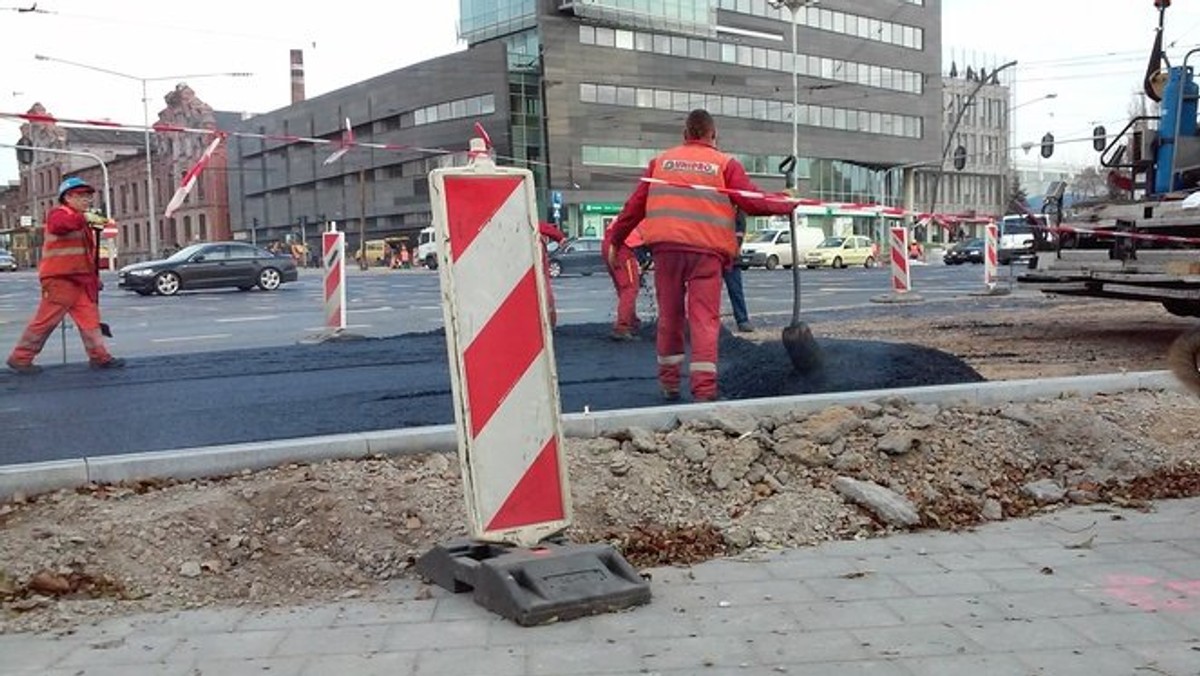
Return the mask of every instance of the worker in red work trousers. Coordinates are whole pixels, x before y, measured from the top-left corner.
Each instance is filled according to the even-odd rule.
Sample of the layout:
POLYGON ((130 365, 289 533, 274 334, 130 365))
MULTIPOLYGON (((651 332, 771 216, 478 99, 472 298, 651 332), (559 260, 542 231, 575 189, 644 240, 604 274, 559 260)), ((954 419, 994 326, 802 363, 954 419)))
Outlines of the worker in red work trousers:
POLYGON ((553 329, 557 326, 557 317, 555 304, 549 272, 549 264, 546 244, 551 241, 561 244, 566 238, 562 231, 552 224, 545 222, 539 222, 539 233, 542 239, 542 259, 550 322, 553 329))
POLYGON ((740 162, 716 149, 717 130, 712 116, 704 109, 696 109, 688 115, 684 130, 684 143, 653 158, 637 187, 612 226, 610 265, 616 267, 615 253, 636 226, 654 258, 655 280, 658 309, 657 350, 659 383, 666 400, 679 399, 682 367, 685 357, 685 327, 691 343, 690 384, 693 400, 712 401, 718 397, 717 378, 718 346, 723 269, 731 266, 739 251, 735 231, 735 205, 750 215, 787 215, 795 204, 784 194, 776 198, 752 197, 737 191, 760 192, 749 178, 740 162))
POLYGON ((50 211, 46 219, 42 257, 39 267, 41 299, 36 313, 27 326, 7 360, 7 366, 18 374, 27 375, 39 373, 41 368, 33 363, 46 341, 67 314, 76 322, 91 368, 104 369, 123 367, 126 362, 109 354, 101 333, 98 295, 101 286, 97 261, 97 232, 104 228, 104 220, 92 224, 86 216, 96 190, 80 178, 70 177, 61 182, 58 192, 59 205, 50 211))
POLYGON ((634 249, 644 243, 636 229, 627 237, 623 245, 616 247, 615 255, 611 255, 613 247, 611 238, 612 232, 611 228, 606 231, 602 241, 602 254, 605 260, 617 294, 617 312, 610 339, 617 341, 636 341, 641 322, 636 313, 637 298, 641 284, 641 267, 634 249))

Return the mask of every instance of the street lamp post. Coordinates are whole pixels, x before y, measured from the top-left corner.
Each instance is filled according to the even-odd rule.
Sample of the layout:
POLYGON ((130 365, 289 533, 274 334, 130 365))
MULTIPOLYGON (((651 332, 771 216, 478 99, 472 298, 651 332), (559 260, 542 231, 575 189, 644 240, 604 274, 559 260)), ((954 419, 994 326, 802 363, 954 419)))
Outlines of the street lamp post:
POLYGON ((183 80, 216 77, 249 77, 252 73, 236 72, 205 73, 152 77, 146 78, 91 65, 36 53, 35 60, 54 62, 103 73, 121 78, 140 82, 142 91, 144 148, 146 167, 146 179, 147 201, 149 216, 149 232, 148 241, 151 259, 158 256, 158 227, 156 211, 151 144, 151 129, 149 117, 148 83, 171 80, 183 80))
POLYGON ((1052 92, 1044 95, 1007 108, 1005 121, 1009 132, 1008 142, 1004 150, 1003 165, 1003 172, 1001 184, 1001 216, 1008 212, 1009 208, 1010 175, 1012 169, 1009 158, 1009 149, 1015 146, 1015 125, 1012 118, 1012 113, 1022 108, 1042 101, 1056 99, 1059 94, 1052 92))
POLYGON ((795 161, 794 170, 799 172, 798 141, 798 132, 799 94, 797 58, 798 54, 797 44, 798 40, 798 17, 800 9, 816 3, 820 0, 768 0, 769 4, 775 9, 787 8, 791 14, 792 94, 792 135, 791 156, 795 161))

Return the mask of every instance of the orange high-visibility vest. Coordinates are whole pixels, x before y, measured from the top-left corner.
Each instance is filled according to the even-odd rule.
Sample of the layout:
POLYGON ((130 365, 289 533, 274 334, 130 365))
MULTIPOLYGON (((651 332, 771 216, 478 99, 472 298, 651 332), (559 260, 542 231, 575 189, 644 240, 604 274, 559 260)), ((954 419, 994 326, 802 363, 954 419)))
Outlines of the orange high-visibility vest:
POLYGON ((97 273, 94 257, 95 237, 90 227, 86 226, 86 216, 65 205, 58 205, 47 216, 47 220, 56 212, 64 212, 70 217, 76 218, 85 224, 81 229, 74 230, 64 235, 55 235, 45 228, 42 252, 42 259, 39 265, 39 278, 45 278, 97 273))
MULTIPOLYGON (((644 220, 638 227, 646 245, 670 243, 711 250, 727 256, 737 255, 738 247, 735 232, 735 209, 727 196, 721 192, 670 185, 650 183, 644 220)), ((668 150, 657 158, 652 177, 675 183, 725 189, 724 171, 731 158, 709 146, 701 144, 686 144, 668 150)))

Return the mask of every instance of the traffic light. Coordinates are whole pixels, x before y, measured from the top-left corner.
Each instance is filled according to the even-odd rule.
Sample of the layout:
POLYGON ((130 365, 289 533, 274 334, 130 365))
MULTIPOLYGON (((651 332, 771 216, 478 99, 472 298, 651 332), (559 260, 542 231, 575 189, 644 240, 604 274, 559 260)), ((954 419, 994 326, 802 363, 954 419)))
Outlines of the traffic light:
POLYGON ((1107 144, 1106 133, 1106 129, 1102 124, 1093 128, 1093 148, 1098 152, 1102 152, 1105 148, 1107 144))
POLYGON ((1054 147, 1054 137, 1052 133, 1047 132, 1042 138, 1041 143, 1041 149, 1040 153, 1043 158, 1049 158, 1053 155, 1054 147))
POLYGON ((965 168, 967 157, 967 151, 965 147, 959 144, 956 148, 953 155, 953 165, 956 170, 961 171, 965 168))
POLYGON ((785 187, 788 189, 796 189, 796 173, 795 169, 797 161, 796 156, 788 156, 779 164, 779 171, 784 175, 785 181, 785 187))
MULTIPOLYGON (((16 152, 16 156, 18 164, 23 165, 30 165, 33 161, 33 150, 26 148, 18 148, 16 152)), ((18 141, 17 145, 22 146, 31 146, 32 144, 29 138, 23 136, 18 141)))

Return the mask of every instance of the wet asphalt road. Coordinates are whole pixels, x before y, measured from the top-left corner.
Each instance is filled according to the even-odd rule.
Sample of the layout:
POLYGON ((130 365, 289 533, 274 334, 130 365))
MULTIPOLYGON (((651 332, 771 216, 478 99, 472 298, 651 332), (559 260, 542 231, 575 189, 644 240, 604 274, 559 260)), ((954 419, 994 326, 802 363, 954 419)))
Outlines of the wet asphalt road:
MULTIPOLYGON (((384 339, 136 359, 120 372, 93 372, 80 363, 53 367, 35 378, 0 374, 0 465, 16 463, 439 424, 453 422, 444 336, 439 332, 384 339)), ((720 357, 722 396, 733 399, 827 391, 842 391, 980 380, 974 371, 949 355, 910 346, 860 341, 820 341, 826 363, 820 372, 804 379, 794 374, 780 343, 756 344, 726 333, 720 357)), ((607 324, 565 326, 556 332, 555 344, 564 412, 660 405, 652 340, 615 344, 606 339, 607 324)))
MULTIPOLYGON (((17 463, 440 424, 453 422, 444 335, 440 330, 347 342, 302 345, 277 331, 274 346, 129 358, 129 368, 118 372, 93 372, 76 360, 61 366, 43 358, 48 369, 36 378, 0 373, 0 465, 17 463)), ((820 340, 825 359, 822 371, 804 378, 795 375, 779 342, 758 345, 729 334, 723 336, 720 365, 722 397, 732 399, 974 381, 981 378, 955 357, 911 346, 859 341, 820 340)), ((659 405, 652 334, 637 343, 615 344, 607 340, 608 319, 601 322, 563 325, 554 334, 564 412, 603 410, 659 405)), ((810 316, 868 316, 886 313, 929 315, 953 314, 960 305, 1023 301, 971 299, 959 292, 952 302, 899 307, 860 303, 810 316)), ((786 312, 760 313, 755 321, 776 331, 787 322, 786 312)), ((597 312, 610 306, 601 289, 584 285, 583 296, 596 295, 597 312)), ((751 308, 767 304, 751 295, 751 308)), ((253 293, 234 297, 261 302, 253 293)), ((197 302, 211 302, 213 298, 196 294, 197 302)), ((784 280, 786 275, 760 278, 784 280)))

